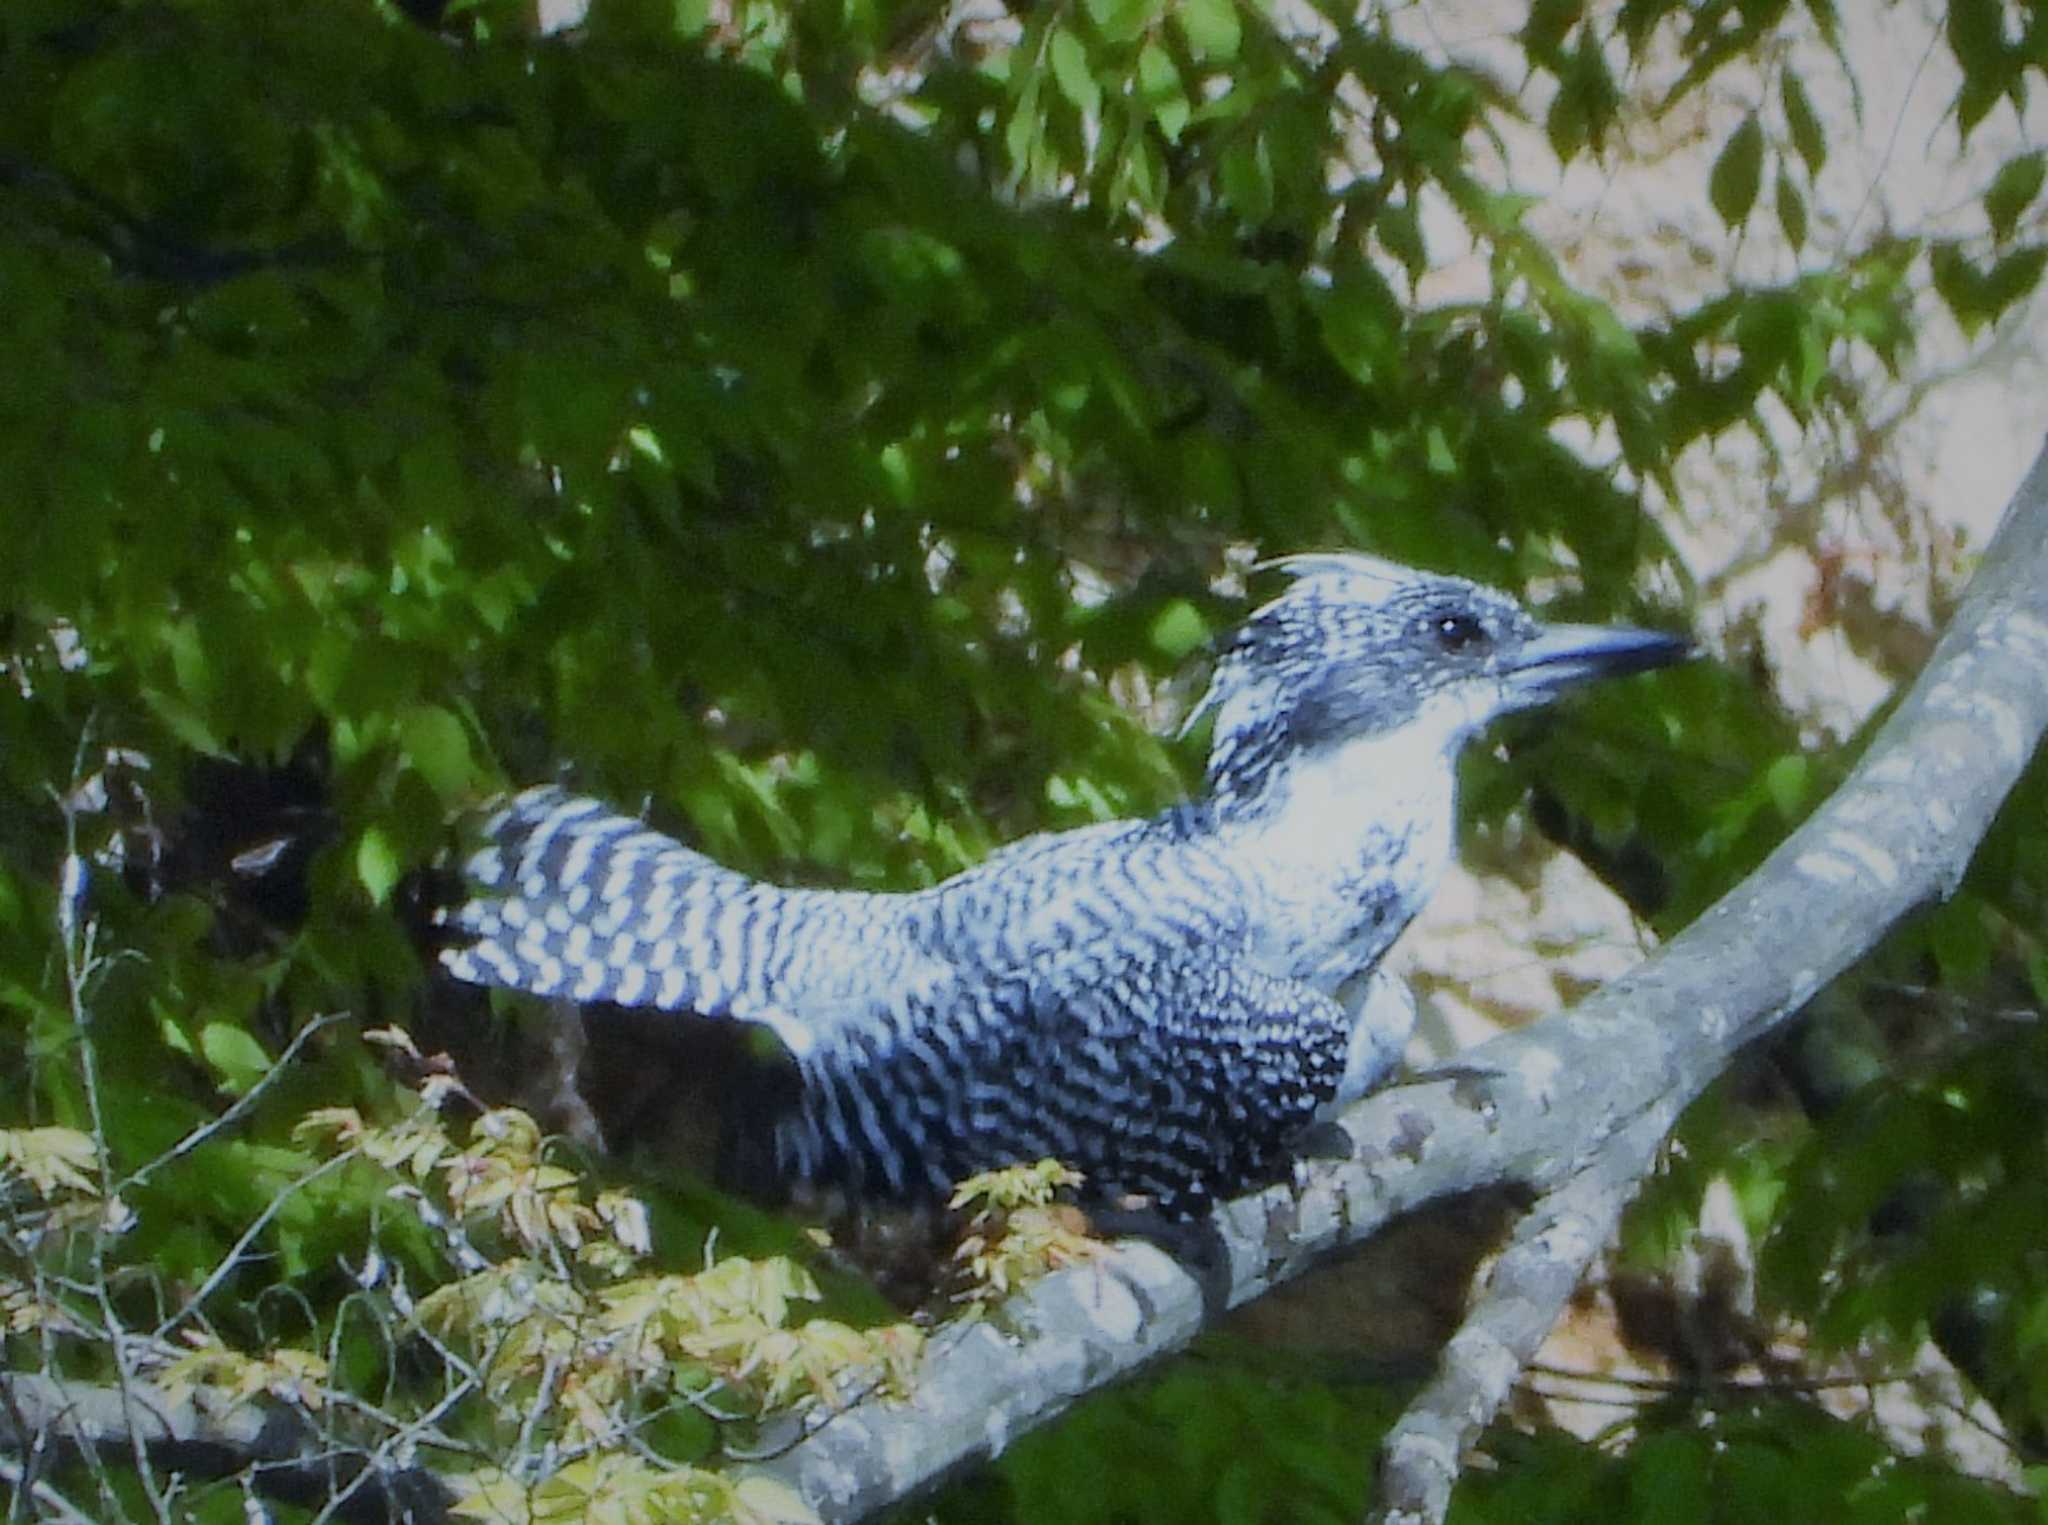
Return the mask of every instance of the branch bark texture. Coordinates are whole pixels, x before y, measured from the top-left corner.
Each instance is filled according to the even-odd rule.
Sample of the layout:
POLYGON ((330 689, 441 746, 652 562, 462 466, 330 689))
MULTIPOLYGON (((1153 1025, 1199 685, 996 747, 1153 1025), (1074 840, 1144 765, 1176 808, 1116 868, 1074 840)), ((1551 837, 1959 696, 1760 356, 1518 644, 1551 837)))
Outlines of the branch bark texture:
MULTIPOLYGON (((1911 911, 1953 893, 1984 833, 2048 727, 2048 449, 2027 476, 1930 662, 1843 786, 1752 875, 1651 958, 1574 1009, 1482 1044, 1464 1058, 1482 1076, 1394 1089, 1364 1100, 1343 1118, 1353 1158, 1309 1167, 1305 1184, 1244 1197, 1217 1214, 1230 1257, 1225 1304, 1239 1306, 1435 1198, 1513 1181, 1532 1189, 1537 1201, 1489 1275, 1439 1372, 1387 1439, 1380 1482, 1381 1519, 1440 1520, 1463 1454, 1548 1330, 1682 1110, 1744 1046, 1781 1025, 1911 911)), ((1108 1261, 1046 1278, 987 1321, 938 1337, 909 1402, 864 1404, 838 1416, 762 1470, 797 1488, 827 1520, 856 1520, 1002 1448, 1083 1396, 1190 1342, 1205 1322, 1197 1282, 1155 1248, 1131 1244, 1108 1261)))
POLYGON ((215 1405, 189 1393, 176 1395, 139 1381, 124 1388, 76 1382, 26 1372, 0 1375, 0 1449, 30 1458, 97 1453, 119 1463, 140 1454, 162 1471, 208 1478, 246 1475, 255 1494, 325 1510, 325 1517, 350 1522, 402 1521, 428 1525, 449 1519, 453 1495, 428 1467, 394 1464, 370 1452, 327 1445, 303 1416, 267 1399, 215 1405))

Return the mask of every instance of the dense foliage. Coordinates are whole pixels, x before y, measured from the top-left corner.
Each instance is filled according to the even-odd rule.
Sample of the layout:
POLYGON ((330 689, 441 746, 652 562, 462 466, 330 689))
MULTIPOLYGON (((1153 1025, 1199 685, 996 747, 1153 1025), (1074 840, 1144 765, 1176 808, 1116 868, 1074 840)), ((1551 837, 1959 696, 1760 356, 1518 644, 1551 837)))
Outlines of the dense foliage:
MULTIPOLYGON (((1193 754, 1158 735, 1207 636, 1242 610, 1251 556, 1344 544, 1545 594, 1564 618, 1685 618, 1692 589, 1643 498, 1693 445, 1735 429, 1771 444, 1858 427, 1859 379, 1911 352, 1915 297, 1931 288, 1972 332, 2027 298, 2042 270, 2039 153, 2005 164, 1971 233, 1808 247, 1806 202, 1829 141, 1780 35, 1835 26, 1829 5, 1532 4, 1519 44, 1552 91, 1547 137, 1565 161, 1612 151, 1632 71, 1660 49, 1684 59, 1671 102, 1732 66, 1758 68, 1766 104, 1733 127, 1698 195, 1730 229, 1786 240, 1798 273, 1634 322, 1572 283, 1477 151, 1518 107, 1494 79, 1423 54, 1347 5, 1291 16, 1228 0, 1105 0, 980 14, 921 4, 599 4, 573 33, 540 37, 516 5, 284 7, 255 0, 16 0, 0 18, 0 660, 0 1014, 10 1045, 0 1120, 80 1130, 129 1215, 61 1268, 136 1329, 201 1287, 195 1318, 231 1345, 328 1340, 372 1236, 423 1285, 451 1274, 446 1243, 291 1130, 315 1106, 395 1118, 408 1095, 358 1030, 436 1009, 401 911, 456 814, 498 787, 555 775, 652 812, 727 863, 784 878, 882 888, 931 882, 1021 832, 1154 808, 1185 790, 1193 754), (1483 295, 1422 301, 1441 217, 1484 256, 1483 295), (179 1148, 261 1081, 255 1105, 179 1148)), ((1655 1266, 1709 1178, 1732 1173, 1766 1249, 1762 1317, 1796 1314, 1832 1346, 1902 1350, 1939 1331, 2029 1456, 2048 1441, 2048 1263, 2040 1252, 2048 819, 2037 769, 1959 896, 1826 1001, 1829 1043, 1782 1056, 1803 1107, 1754 1082, 1713 1099, 1638 1216, 1629 1255, 1655 1266)), ((1467 779, 1474 835, 1535 811, 1667 930, 1733 883, 1824 790, 1843 758, 1806 750, 1759 663, 1705 662, 1513 732, 1467 779)), ((951 1505, 1027 1518, 1340 1518, 1360 1507, 1361 1439, 1386 1399, 1264 1368, 1111 1399, 1011 1462, 1009 1493, 951 1505), (1128 1470, 1129 1489, 1080 1500, 1050 1481, 1081 1466, 1128 1470)), ((1729 1477, 1756 1512, 1883 1495, 1856 1518, 2004 1518, 1996 1495, 1776 1392, 1767 1402, 1676 1390, 1632 1417, 1638 1443, 1619 1457, 1545 1433, 1500 1441, 1503 1475, 1471 1490, 1475 1516, 1565 1519, 1561 1498, 1691 1518, 1729 1477)), ((1945 35, 1966 80, 1953 123, 1965 135, 2039 81, 2048 22, 1989 0, 1953 0, 1945 35)), ((661 1250, 693 1263, 709 1217, 750 1246, 802 1243, 695 1190, 657 1225, 661 1250)), ((31 1319, 13 1324, 8 1363, 104 1376, 104 1361, 31 1319)), ((21 1286, 38 1240, 15 1228, 0 1275, 21 1286)), ((240 1509, 233 1489, 180 1502, 208 1518, 240 1509)))

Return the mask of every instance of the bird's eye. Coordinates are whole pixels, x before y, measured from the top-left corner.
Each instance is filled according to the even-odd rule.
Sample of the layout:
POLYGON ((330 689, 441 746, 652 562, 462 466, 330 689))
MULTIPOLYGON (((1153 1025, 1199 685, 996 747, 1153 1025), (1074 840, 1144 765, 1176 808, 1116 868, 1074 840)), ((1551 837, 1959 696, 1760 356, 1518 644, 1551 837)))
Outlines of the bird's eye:
POLYGON ((1487 640, 1485 629, 1478 619, 1463 613, 1445 613, 1429 617, 1427 624, 1428 630, 1442 649, 1452 652, 1464 651, 1487 640))

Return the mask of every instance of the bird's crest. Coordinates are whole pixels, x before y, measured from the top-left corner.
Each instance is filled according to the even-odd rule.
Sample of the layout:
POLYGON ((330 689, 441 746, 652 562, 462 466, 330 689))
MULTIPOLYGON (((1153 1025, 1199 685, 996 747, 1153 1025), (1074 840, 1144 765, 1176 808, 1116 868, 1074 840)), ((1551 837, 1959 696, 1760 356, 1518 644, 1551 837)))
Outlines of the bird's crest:
MULTIPOLYGON (((1255 573, 1275 570, 1291 580, 1286 591, 1254 609, 1245 622, 1252 623, 1282 604, 1306 598, 1328 597, 1359 604, 1380 604, 1405 587, 1413 587, 1423 574, 1400 564, 1358 552, 1332 551, 1294 553, 1260 560, 1249 569, 1255 573)), ((1215 713, 1225 695, 1213 680, 1183 720, 1177 735, 1184 739, 1206 718, 1215 713)))
POLYGON ((1357 552, 1305 552, 1270 558, 1253 565, 1252 571, 1278 570, 1296 584, 1280 597, 1285 598, 1300 591, 1304 584, 1320 585, 1318 591, 1339 592, 1354 598, 1392 592, 1415 583, 1420 575, 1415 570, 1390 561, 1357 552))

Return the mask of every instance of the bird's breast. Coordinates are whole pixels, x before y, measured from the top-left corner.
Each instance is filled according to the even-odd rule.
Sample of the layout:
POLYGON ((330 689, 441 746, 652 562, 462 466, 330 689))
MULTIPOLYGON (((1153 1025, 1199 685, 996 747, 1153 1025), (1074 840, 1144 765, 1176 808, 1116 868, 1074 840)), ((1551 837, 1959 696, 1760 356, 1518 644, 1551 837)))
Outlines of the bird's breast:
POLYGON ((1377 961, 1435 891, 1451 855, 1454 817, 1452 780, 1447 768, 1406 773, 1337 772, 1301 780, 1268 819, 1240 838, 1235 851, 1256 877, 1254 944, 1269 971, 1305 980, 1327 992, 1377 961))
POLYGON ((1443 863, 1422 844, 1393 833, 1348 865, 1328 865, 1313 871, 1298 864, 1275 864, 1264 875, 1252 939, 1257 961, 1272 973, 1298 978, 1327 993, 1377 961, 1423 905, 1441 873, 1443 863))

